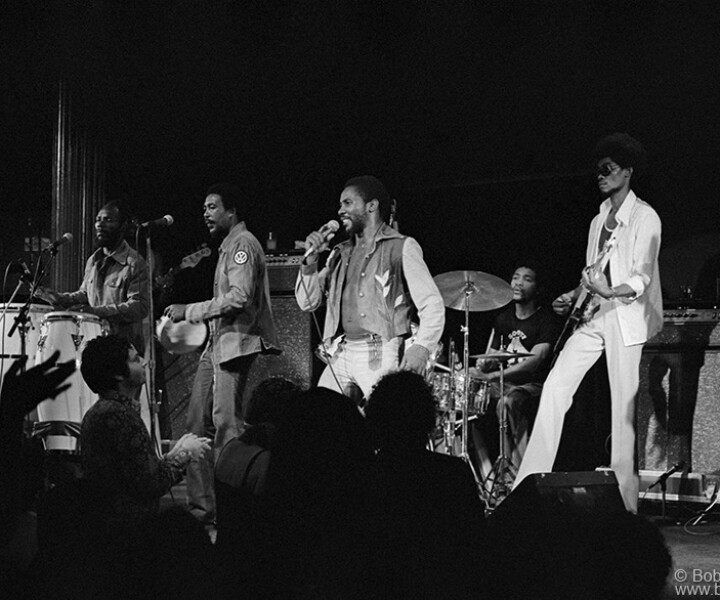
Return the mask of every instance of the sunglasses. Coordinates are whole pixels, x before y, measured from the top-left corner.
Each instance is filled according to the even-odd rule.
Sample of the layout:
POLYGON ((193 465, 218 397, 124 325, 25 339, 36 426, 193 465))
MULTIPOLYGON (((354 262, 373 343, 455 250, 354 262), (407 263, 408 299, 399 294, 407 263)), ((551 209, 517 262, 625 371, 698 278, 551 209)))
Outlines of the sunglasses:
POLYGON ((611 163, 606 163, 596 169, 596 176, 606 177, 614 173, 622 168, 621 166, 615 165, 611 163))

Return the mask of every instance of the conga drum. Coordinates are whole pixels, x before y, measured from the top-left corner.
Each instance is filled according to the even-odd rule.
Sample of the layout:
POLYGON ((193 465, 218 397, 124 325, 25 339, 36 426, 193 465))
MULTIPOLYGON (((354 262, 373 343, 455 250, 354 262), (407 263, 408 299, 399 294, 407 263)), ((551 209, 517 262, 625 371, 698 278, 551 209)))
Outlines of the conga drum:
MULTIPOLYGON (((24 304, 20 303, 2 303, 0 307, 0 315, 5 315, 0 326, 0 371, 3 377, 14 361, 22 355, 22 348, 20 332, 16 327, 11 336, 9 335, 24 304)), ((29 356, 25 367, 28 369, 35 365, 37 344, 40 336, 43 317, 54 310, 52 306, 40 304, 30 304, 28 310, 28 324, 25 353, 29 356)))
POLYGON ((75 361, 77 369, 66 381, 71 387, 52 400, 45 400, 36 407, 38 420, 35 425, 34 432, 43 438, 45 449, 49 451, 76 452, 82 417, 97 400, 97 394, 93 393, 85 383, 80 371, 82 351, 89 340, 107 334, 107 327, 104 321, 95 315, 78 312, 50 312, 44 316, 37 345, 36 364, 45 360, 58 350, 60 354, 57 362, 75 361))

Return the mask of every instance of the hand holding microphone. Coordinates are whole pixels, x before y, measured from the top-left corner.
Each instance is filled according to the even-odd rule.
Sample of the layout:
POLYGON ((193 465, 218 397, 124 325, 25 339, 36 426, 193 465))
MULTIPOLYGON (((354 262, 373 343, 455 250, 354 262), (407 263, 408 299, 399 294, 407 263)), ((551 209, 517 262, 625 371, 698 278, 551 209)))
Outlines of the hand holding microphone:
POLYGON ((315 262, 317 259, 317 254, 326 250, 330 241, 334 236, 340 227, 339 223, 335 220, 331 220, 320 228, 318 231, 311 232, 307 237, 305 243, 306 249, 303 260, 315 254, 315 260, 305 262, 315 262))

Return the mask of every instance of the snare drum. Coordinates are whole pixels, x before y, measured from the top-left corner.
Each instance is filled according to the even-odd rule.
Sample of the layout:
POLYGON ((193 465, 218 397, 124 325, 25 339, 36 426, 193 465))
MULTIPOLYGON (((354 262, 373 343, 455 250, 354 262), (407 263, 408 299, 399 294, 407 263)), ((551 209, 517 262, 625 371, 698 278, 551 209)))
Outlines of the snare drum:
POLYGON ((46 450, 75 452, 77 448, 77 441, 83 416, 97 399, 97 395, 90 390, 82 376, 80 370, 82 352, 88 341, 108 333, 107 327, 104 321, 95 315, 75 312, 50 312, 43 318, 37 346, 36 363, 46 360, 57 350, 60 352, 58 362, 75 361, 77 369, 66 381, 71 387, 54 399, 41 402, 37 408, 38 421, 35 426, 35 432, 43 437, 46 450))

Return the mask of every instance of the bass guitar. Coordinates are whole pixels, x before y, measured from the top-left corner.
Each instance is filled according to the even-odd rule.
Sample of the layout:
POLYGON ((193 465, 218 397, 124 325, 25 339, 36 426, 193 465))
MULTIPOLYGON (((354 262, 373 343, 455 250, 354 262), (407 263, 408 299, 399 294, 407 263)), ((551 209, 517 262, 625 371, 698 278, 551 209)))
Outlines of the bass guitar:
MULTIPOLYGON (((564 325, 563 329, 555 344, 553 351, 553 366, 568 339, 578 327, 589 322, 600 307, 600 300, 595 293, 583 286, 564 325)), ((585 269, 591 277, 596 277, 603 272, 607 265, 610 253, 616 242, 614 234, 605 243, 595 262, 585 269)))
POLYGON ((198 250, 184 257, 178 266, 172 268, 165 274, 154 279, 155 289, 162 288, 166 290, 174 283, 175 276, 182 270, 188 268, 193 268, 199 264, 202 259, 210 256, 212 252, 210 248, 205 246, 198 250))

